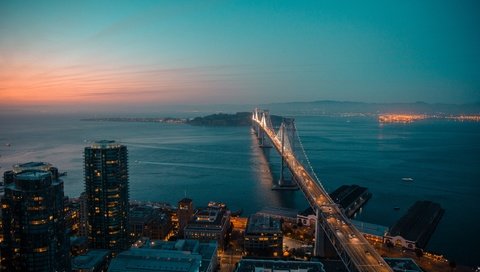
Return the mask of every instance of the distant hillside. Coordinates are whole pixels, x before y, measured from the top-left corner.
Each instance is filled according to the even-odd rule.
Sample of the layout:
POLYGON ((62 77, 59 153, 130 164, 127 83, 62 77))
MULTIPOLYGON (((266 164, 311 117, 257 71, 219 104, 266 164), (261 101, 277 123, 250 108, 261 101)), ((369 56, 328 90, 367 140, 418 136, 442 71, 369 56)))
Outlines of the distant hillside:
MULTIPOLYGON (((186 122, 189 124, 197 126, 250 126, 251 122, 252 112, 239 112, 235 114, 228 114, 222 113, 214 114, 202 117, 197 117, 186 122)), ((271 116, 272 122, 274 126, 281 123, 282 117, 278 116, 271 116)))
POLYGON ((462 104, 431 104, 423 102, 409 103, 372 103, 324 100, 324 101, 301 102, 279 103, 261 105, 261 108, 270 109, 271 112, 280 112, 286 115, 317 115, 349 113, 374 114, 389 113, 411 113, 434 114, 480 114, 480 103, 462 104))

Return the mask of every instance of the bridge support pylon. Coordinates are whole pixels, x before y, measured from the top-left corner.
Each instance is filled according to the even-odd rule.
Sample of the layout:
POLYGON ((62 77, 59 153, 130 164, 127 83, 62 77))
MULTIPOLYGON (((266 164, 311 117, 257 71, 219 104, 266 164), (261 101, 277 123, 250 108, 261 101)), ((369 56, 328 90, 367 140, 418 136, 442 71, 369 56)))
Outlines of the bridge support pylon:
POLYGON ((281 160, 280 176, 278 182, 278 184, 273 186, 271 190, 298 190, 299 188, 297 185, 293 175, 290 172, 288 168, 285 164, 283 157, 281 160))
POLYGON ((259 142, 259 147, 264 148, 271 148, 273 147, 269 144, 267 138, 266 140, 265 132, 261 129, 257 128, 256 131, 257 132, 256 135, 259 142))
POLYGON ((318 257, 331 258, 338 256, 334 247, 328 238, 325 232, 321 226, 321 224, 320 220, 322 220, 319 213, 319 209, 316 212, 316 220, 315 237, 314 252, 314 256, 318 257))
POLYGON ((293 176, 287 166, 283 155, 284 149, 285 149, 284 130, 281 130, 282 134, 281 141, 282 147, 280 157, 281 157, 280 176, 278 181, 278 185, 272 187, 273 190, 297 190, 299 189, 293 176))

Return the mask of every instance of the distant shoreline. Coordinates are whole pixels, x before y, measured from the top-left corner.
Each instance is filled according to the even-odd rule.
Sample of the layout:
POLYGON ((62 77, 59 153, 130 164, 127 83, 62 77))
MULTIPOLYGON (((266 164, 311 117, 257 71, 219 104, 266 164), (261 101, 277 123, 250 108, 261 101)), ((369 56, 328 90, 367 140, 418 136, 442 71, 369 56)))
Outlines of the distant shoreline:
POLYGON ((80 119, 80 121, 84 121, 111 122, 146 122, 161 123, 180 124, 184 124, 188 122, 188 119, 182 118, 169 118, 171 117, 163 118, 159 118, 127 117, 110 117, 106 118, 86 118, 80 119))
MULTIPOLYGON (((157 123, 180 124, 187 124, 195 126, 209 126, 222 127, 229 126, 227 127, 236 126, 251 126, 251 112, 238 112, 235 114, 226 114, 222 113, 209 115, 203 117, 187 118, 171 118, 173 117, 162 118, 154 117, 156 118, 128 117, 88 118, 81 119, 81 121, 114 122, 148 122, 157 123)), ((272 116, 272 122, 276 123, 280 121, 282 117, 278 116, 272 116)))
MULTIPOLYGON (((109 117, 89 118, 79 119, 82 121, 109 122, 147 122, 156 123, 179 124, 186 124, 194 126, 221 127, 244 126, 251 126, 251 112, 238 112, 235 114, 227 114, 223 113, 213 114, 201 117, 189 118, 181 118, 167 117, 163 118, 157 117, 109 117)), ((376 118, 380 124, 397 123, 411 123, 415 121, 419 121, 428 119, 445 120, 465 122, 480 122, 480 115, 476 114, 468 115, 430 115, 424 114, 420 115, 412 114, 369 114, 344 113, 340 114, 330 114, 325 116, 348 118, 361 117, 369 117, 376 118)), ((282 116, 271 115, 272 121, 274 124, 279 125, 282 120, 282 116)))

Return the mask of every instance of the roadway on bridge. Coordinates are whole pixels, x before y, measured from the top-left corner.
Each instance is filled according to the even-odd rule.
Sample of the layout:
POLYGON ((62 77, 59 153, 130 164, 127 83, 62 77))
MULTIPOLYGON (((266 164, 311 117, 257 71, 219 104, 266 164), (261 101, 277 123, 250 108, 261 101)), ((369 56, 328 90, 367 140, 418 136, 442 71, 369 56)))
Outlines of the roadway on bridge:
MULTIPOLYGON (((299 162, 292 151, 282 146, 282 142, 277 138, 273 128, 262 125, 262 120, 259 120, 254 117, 259 115, 254 113, 253 121, 263 130, 282 157, 295 178, 298 185, 306 197, 313 209, 318 212, 320 218, 318 219, 328 236, 333 236, 332 243, 345 264, 349 262, 342 256, 341 252, 345 252, 348 257, 357 271, 392 271, 390 267, 368 242, 358 230, 351 224, 349 219, 344 215, 336 203, 330 198, 328 194, 306 170, 304 166, 299 162)), ((270 122, 263 122, 265 124, 270 122)))

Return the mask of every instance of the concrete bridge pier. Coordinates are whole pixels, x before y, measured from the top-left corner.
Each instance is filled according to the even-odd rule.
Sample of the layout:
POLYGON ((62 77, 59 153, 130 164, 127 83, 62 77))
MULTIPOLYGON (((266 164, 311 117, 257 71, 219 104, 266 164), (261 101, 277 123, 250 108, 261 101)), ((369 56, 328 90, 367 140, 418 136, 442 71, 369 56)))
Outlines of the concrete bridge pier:
POLYGON ((314 256, 318 257, 329 258, 333 258, 337 256, 338 256, 334 247, 328 238, 327 235, 321 226, 321 224, 320 220, 322 220, 322 219, 319 214, 319 210, 317 210, 316 213, 316 222, 315 237, 314 252, 314 256))

